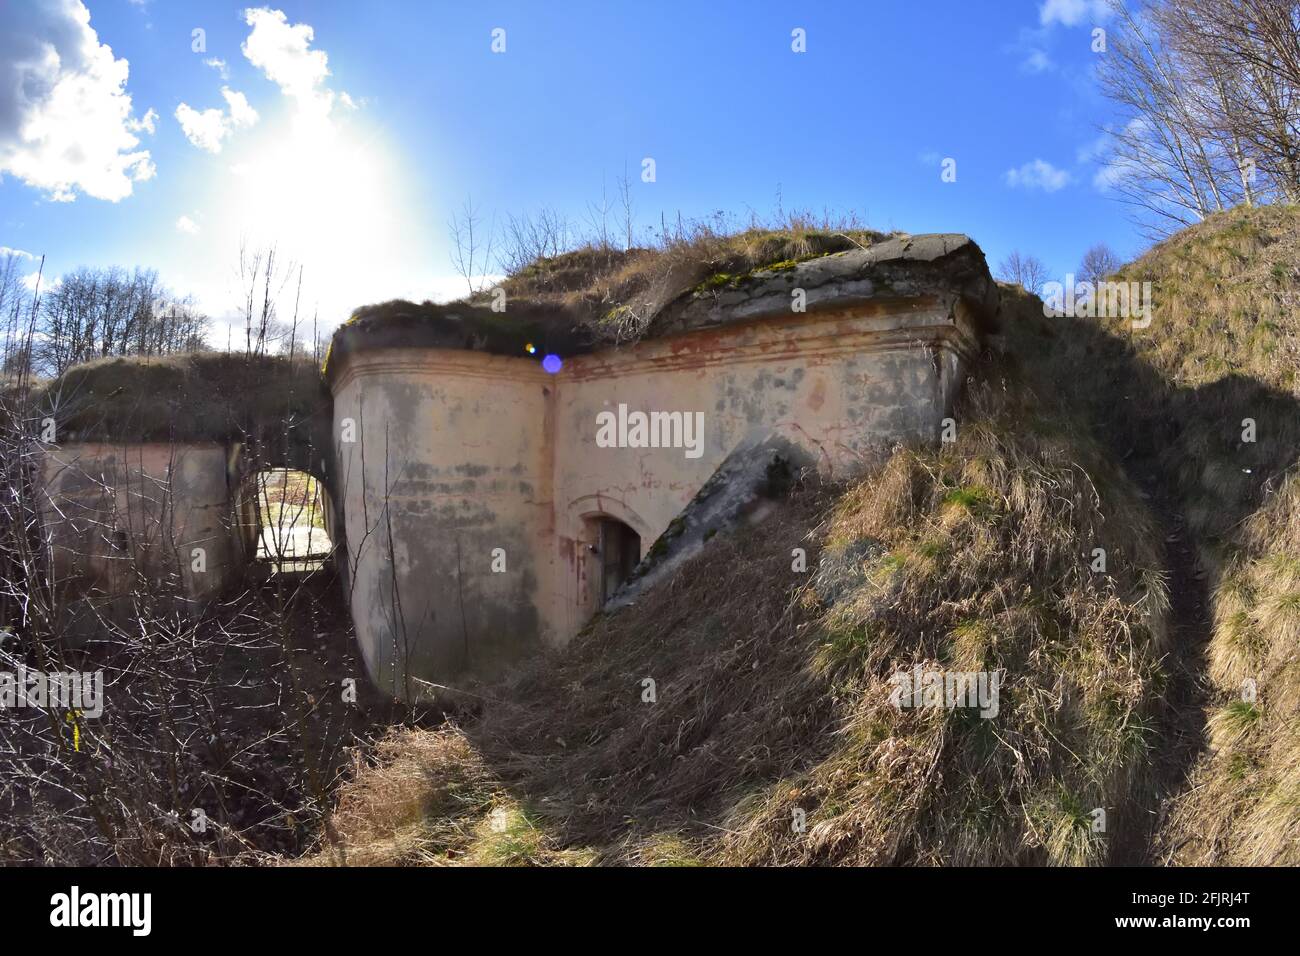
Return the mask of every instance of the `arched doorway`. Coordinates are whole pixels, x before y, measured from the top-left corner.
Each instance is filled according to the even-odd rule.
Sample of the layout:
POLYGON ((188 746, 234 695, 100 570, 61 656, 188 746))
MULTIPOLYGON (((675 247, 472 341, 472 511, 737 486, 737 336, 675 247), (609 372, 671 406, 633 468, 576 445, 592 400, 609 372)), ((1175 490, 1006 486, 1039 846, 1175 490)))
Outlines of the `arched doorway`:
POLYGON ((331 512, 328 496, 321 482, 305 472, 284 468, 276 468, 255 473, 245 482, 240 501, 240 513, 249 554, 253 561, 267 566, 271 574, 290 573, 307 573, 319 569, 332 552, 333 544, 329 532, 331 512))
POLYGON ((641 560, 641 539, 635 530, 623 522, 611 517, 604 516, 590 519, 594 524, 599 573, 595 577, 597 606, 603 606, 629 577, 641 560))

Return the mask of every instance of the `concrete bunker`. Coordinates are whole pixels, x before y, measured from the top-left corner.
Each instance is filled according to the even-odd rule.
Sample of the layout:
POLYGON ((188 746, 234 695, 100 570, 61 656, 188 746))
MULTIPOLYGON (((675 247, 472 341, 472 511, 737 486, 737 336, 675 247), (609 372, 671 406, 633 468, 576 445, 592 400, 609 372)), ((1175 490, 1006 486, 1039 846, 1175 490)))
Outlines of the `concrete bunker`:
POLYGON ((585 320, 555 303, 514 302, 498 315, 487 301, 438 305, 395 302, 360 310, 334 337, 325 373, 334 400, 335 482, 344 528, 353 619, 366 668, 382 689, 409 700, 456 688, 469 678, 493 676, 543 646, 562 646, 622 588, 634 543, 639 556, 671 546, 674 521, 737 451, 777 443, 802 462, 838 479, 859 471, 893 441, 936 439, 962 382, 962 367, 996 319, 998 296, 980 249, 964 235, 895 236, 876 244, 699 284, 658 309, 631 343, 615 339, 610 322, 585 320), (547 368, 537 360, 548 353, 559 357, 547 368), (698 437, 683 426, 701 422, 698 437))
MULTIPOLYGON (((264 542, 260 475, 299 472, 320 482, 320 519, 349 601, 362 659, 377 687, 412 702, 498 674, 544 647, 563 645, 603 608, 615 609, 716 532, 763 511, 768 489, 786 469, 809 467, 835 478, 851 477, 899 440, 935 440, 962 384, 963 367, 997 319, 998 295, 980 249, 965 236, 902 236, 736 275, 712 276, 646 311, 628 337, 625 305, 593 315, 555 300, 517 299, 499 314, 488 300, 438 305, 395 302, 361 310, 335 333, 325 368, 263 356, 200 354, 161 360, 113 359, 73 368, 34 396, 35 421, 54 421, 56 433, 43 441, 39 483, 53 578, 83 623, 102 613, 128 614, 141 585, 195 609, 247 576, 264 542)), ((275 540, 280 571, 301 557, 275 540)), ((314 532, 308 530, 304 558, 316 559, 314 532)))
POLYGON ((104 616, 125 622, 148 600, 192 614, 245 578, 257 553, 257 535, 249 535, 248 496, 241 492, 259 471, 293 468, 323 481, 328 502, 329 398, 313 363, 262 356, 200 353, 166 358, 111 358, 74 367, 23 398, 39 451, 35 489, 51 582, 58 594, 65 634, 90 637, 104 616))

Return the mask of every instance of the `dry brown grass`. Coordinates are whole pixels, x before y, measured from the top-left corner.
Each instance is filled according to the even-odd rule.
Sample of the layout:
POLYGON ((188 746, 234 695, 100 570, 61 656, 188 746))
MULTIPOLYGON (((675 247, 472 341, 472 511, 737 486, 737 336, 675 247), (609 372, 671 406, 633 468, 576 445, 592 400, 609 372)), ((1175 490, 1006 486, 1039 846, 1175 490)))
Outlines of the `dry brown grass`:
POLYGON ((1119 279, 1153 282, 1155 314, 1149 329, 1134 329, 1127 321, 1044 320, 1028 299, 1021 306, 1022 321, 1012 326, 1012 351, 1026 359, 1028 374, 1056 378, 1068 403, 1083 410, 1133 469, 1152 473, 1173 511, 1181 514, 1208 590, 1209 638, 1202 665, 1211 687, 1204 705, 1205 751, 1175 792, 1157 846, 1158 858, 1185 864, 1294 864, 1300 861, 1300 777, 1297 773, 1295 701, 1300 695, 1300 670, 1293 661, 1300 636, 1300 421, 1300 209, 1277 205, 1231 210, 1172 237, 1120 271, 1119 279), (1245 419, 1255 421, 1256 441, 1244 441, 1245 419))
POLYGON ((493 865, 580 865, 588 860, 585 854, 555 851, 533 818, 512 799, 462 732, 453 726, 437 730, 407 730, 393 733, 376 746, 370 763, 357 762, 350 783, 342 787, 330 827, 335 836, 321 850, 299 862, 305 865, 402 866, 493 865))
POLYGON ((1300 716, 1297 693, 1300 682, 1300 518, 1300 478, 1293 474, 1243 528, 1239 547, 1215 593, 1215 625, 1209 648, 1210 675, 1215 689, 1209 721, 1210 750, 1193 774, 1186 792, 1177 803, 1164 842, 1176 862, 1206 865, 1300 865, 1300 716))
POLYGON ((1095 863, 1107 860, 1111 837, 1092 833, 1092 809, 1106 808, 1113 831, 1142 782, 1165 606, 1156 537, 1136 493, 1087 440, 1036 405, 989 385, 972 396, 957 443, 942 450, 898 449, 884 468, 846 491, 805 487, 759 527, 710 542, 703 553, 631 608, 597 619, 567 652, 494 691, 481 717, 457 732, 412 731, 394 739, 376 767, 360 771, 334 819, 351 861, 493 862, 491 815, 515 814, 544 849, 521 856, 541 864, 567 859, 655 865, 706 863, 1095 863), (985 721, 964 710, 899 710, 888 703, 890 675, 919 663, 938 668, 1005 672, 1000 716, 985 721), (1091 545, 1108 549, 1108 574, 1089 570, 1091 545), (793 547, 806 547, 813 575, 791 570, 793 547), (644 679, 655 680, 656 702, 643 702, 644 679), (791 827, 797 808, 807 817, 806 833, 791 827))
POLYGON ((1169 384, 1171 391, 1146 414, 1164 416, 1175 426, 1159 456, 1194 534, 1212 597, 1212 630, 1206 656, 1213 693, 1207 707, 1207 750, 1176 801, 1161 841, 1166 857, 1177 863, 1294 865, 1300 861, 1300 769, 1297 765, 1296 699, 1300 693, 1300 668, 1294 656, 1300 640, 1300 358, 1300 211, 1291 205, 1233 209, 1173 237, 1121 271, 1121 277, 1154 281, 1157 319, 1148 333, 1128 332, 1137 354, 1169 384), (1256 441, 1242 438, 1246 418, 1255 421, 1256 441))
POLYGON ((865 228, 856 216, 798 212, 784 215, 772 222, 754 218, 743 226, 724 220, 680 222, 665 228, 656 247, 619 250, 586 246, 558 256, 538 260, 508 278, 502 285, 510 296, 559 305, 598 322, 621 320, 631 315, 647 319, 674 298, 712 276, 742 274, 771 265, 805 260, 870 244, 885 238, 885 234, 865 228))
POLYGON ((1154 282, 1155 320, 1151 329, 1125 331, 1123 323, 1115 323, 1114 330, 1132 337, 1141 354, 1178 388, 1195 387, 1215 382, 1228 373, 1242 374, 1267 387, 1300 396, 1300 210, 1293 206, 1269 205, 1221 212, 1159 244, 1116 274, 1119 280, 1148 280, 1154 282))
MULTIPOLYGON (((599 341, 636 340, 664 307, 702 282, 737 277, 768 266, 791 263, 869 245, 887 236, 865 227, 854 214, 791 212, 769 221, 754 218, 742 225, 724 218, 666 224, 654 247, 625 250, 589 245, 533 262, 506 279, 501 285, 511 300, 520 304, 512 310, 527 316, 552 310, 589 329, 599 341)), ((490 300, 486 293, 479 301, 486 305, 490 300)))
POLYGON ((1110 839, 1091 831, 1092 809, 1105 808, 1113 826, 1143 784, 1166 604, 1151 520, 1132 489, 1090 442, 1028 404, 985 392, 976 395, 956 446, 938 453, 898 452, 875 480, 861 484, 840 501, 828 530, 828 552, 870 555, 857 569, 862 583, 828 609, 815 665, 849 701, 833 752, 800 775, 782 781, 730 815, 723 859, 745 863, 1092 864, 1108 859, 1110 839), (899 711, 889 703, 889 676, 917 665, 927 669, 1004 673, 1001 713, 989 721, 960 710, 899 711), (807 814, 807 839, 792 838, 789 825, 797 808, 807 814), (1088 568, 1092 546, 1107 549, 1108 574, 1088 568))

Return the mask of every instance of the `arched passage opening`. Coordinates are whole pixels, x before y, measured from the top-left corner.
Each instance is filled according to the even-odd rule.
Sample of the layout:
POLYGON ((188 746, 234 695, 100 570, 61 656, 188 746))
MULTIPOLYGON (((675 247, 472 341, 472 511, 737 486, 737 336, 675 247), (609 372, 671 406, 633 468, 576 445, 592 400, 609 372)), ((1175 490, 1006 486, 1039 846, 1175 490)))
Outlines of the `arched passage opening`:
POLYGON ((243 541, 251 562, 272 574, 307 573, 320 569, 333 551, 331 531, 333 513, 327 490, 322 482, 308 473, 288 468, 273 468, 253 473, 243 482, 239 498, 238 509, 243 541))

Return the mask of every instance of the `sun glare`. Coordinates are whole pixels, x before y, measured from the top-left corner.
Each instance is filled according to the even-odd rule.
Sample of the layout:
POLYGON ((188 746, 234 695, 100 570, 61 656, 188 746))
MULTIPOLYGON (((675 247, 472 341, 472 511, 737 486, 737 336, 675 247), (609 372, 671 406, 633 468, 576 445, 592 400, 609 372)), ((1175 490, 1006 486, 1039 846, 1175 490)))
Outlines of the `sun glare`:
POLYGON ((269 125, 225 156, 217 193, 208 206, 216 213, 213 237, 233 260, 241 243, 254 249, 274 244, 281 261, 303 265, 304 303, 319 303, 322 319, 334 324, 362 301, 382 295, 381 288, 398 279, 410 257, 412 239, 394 193, 398 175, 378 136, 364 136, 352 122, 298 117, 269 125))

